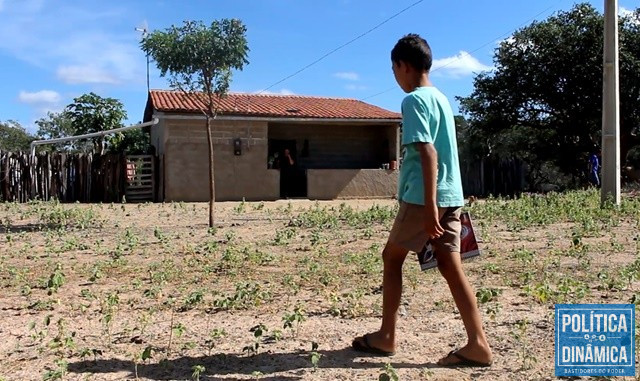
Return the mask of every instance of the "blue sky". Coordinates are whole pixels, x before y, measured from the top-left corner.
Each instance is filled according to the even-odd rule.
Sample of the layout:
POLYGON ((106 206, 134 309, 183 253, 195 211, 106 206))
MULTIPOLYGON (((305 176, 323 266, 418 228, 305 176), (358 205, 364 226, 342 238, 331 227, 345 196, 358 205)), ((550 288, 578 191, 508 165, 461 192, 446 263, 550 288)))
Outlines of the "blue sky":
MULTIPOLYGON (((123 101, 129 117, 127 125, 141 120, 146 100, 146 60, 139 47, 140 33, 134 30, 146 21, 150 30, 163 29, 188 19, 207 21, 227 17, 240 18, 247 26, 251 63, 242 71, 234 74, 231 90, 238 92, 259 92, 416 2, 417 0, 228 0, 146 0, 142 1, 48 0, 0 0, 0 84, 0 120, 16 120, 31 131, 35 131, 34 121, 49 111, 60 111, 76 97, 91 91, 105 97, 113 97, 123 101)), ((398 111, 403 94, 395 85, 388 54, 398 38, 408 33, 419 33, 428 40, 434 53, 434 71, 432 80, 455 103, 453 97, 471 94, 474 73, 491 69, 493 52, 500 40, 506 38, 516 29, 530 23, 534 17, 540 20, 559 10, 569 10, 575 2, 564 0, 509 1, 505 0, 484 1, 458 0, 439 1, 425 0, 362 38, 294 77, 270 89, 274 93, 344 97, 361 99, 391 110, 398 111), (390 88, 394 90, 371 97, 390 88)), ((168 89, 165 82, 151 63, 151 88, 168 89)), ((620 0, 620 7, 632 10, 638 6, 637 0, 620 0)), ((603 1, 591 1, 601 11, 603 1)))

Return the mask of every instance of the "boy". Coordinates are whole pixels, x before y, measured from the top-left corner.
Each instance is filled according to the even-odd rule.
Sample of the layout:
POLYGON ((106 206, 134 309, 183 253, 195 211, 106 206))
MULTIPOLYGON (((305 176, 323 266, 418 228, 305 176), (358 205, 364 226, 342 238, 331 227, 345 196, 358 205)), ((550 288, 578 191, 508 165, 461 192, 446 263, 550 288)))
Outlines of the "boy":
POLYGON ((455 126, 452 110, 446 97, 431 84, 429 77, 432 61, 431 49, 425 40, 416 34, 409 34, 398 41, 391 53, 392 67, 397 83, 408 94, 402 102, 403 127, 402 136, 404 159, 400 172, 398 196, 400 207, 383 253, 384 270, 383 275, 383 316, 380 330, 354 339, 352 346, 355 350, 380 355, 392 356, 396 350, 395 333, 402 288, 402 265, 409 251, 419 252, 429 239, 434 247, 440 272, 447 282, 455 302, 460 312, 468 337, 467 345, 450 353, 437 362, 442 366, 491 366, 492 354, 484 333, 473 290, 462 270, 460 254, 460 212, 464 203, 458 157, 455 126))

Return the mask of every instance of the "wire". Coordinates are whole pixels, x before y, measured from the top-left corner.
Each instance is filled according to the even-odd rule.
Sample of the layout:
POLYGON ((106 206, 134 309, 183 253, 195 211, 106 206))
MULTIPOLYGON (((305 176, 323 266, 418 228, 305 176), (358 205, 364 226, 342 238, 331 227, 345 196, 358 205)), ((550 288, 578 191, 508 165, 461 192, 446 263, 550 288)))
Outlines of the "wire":
MULTIPOLYGON (((522 23, 515 29, 501 35, 484 44, 468 53, 468 55, 475 53, 489 45, 493 44, 497 40, 509 35, 513 34, 514 31, 533 21, 553 8, 559 4, 564 1, 561 0, 540 12, 526 21, 522 23)), ((391 91, 397 88, 397 86, 393 86, 388 89, 364 98, 359 100, 364 101, 373 98, 391 91)), ((437 67, 431 71, 432 73, 447 67, 458 61, 463 57, 461 55, 452 60, 445 65, 437 67)))
POLYGON ((423 0, 419 0, 391 16, 360 35, 345 43, 330 51, 309 64, 303 67, 292 74, 278 81, 266 88, 255 94, 255 95, 259 95, 280 84, 299 74, 314 65, 320 62, 332 54, 338 51, 360 39, 365 36, 374 31, 398 16, 425 1, 423 0))

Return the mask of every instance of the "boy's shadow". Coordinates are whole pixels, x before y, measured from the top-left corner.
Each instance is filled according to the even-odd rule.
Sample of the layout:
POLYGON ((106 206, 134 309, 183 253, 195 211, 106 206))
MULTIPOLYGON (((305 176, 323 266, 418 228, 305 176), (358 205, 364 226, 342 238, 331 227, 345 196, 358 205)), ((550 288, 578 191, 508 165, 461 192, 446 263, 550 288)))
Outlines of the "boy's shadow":
MULTIPOLYGON (((165 380, 182 379, 191 375, 193 365, 203 365, 207 369, 202 375, 203 380, 223 380, 230 381, 238 379, 231 377, 223 377, 235 374, 250 375, 256 371, 266 375, 259 380, 299 380, 305 372, 312 369, 309 351, 300 351, 290 353, 273 353, 265 352, 250 356, 223 353, 210 356, 190 357, 184 357, 152 364, 138 364, 138 376, 154 380, 165 380), (269 373, 295 371, 293 376, 280 376, 268 378, 269 373)), ((389 363, 395 368, 430 368, 433 364, 417 364, 395 363, 392 358, 369 357, 365 354, 358 353, 348 347, 343 349, 335 350, 318 351, 322 356, 318 364, 318 368, 358 369, 380 369, 389 363), (362 357, 363 361, 354 361, 362 357)), ((68 371, 75 373, 113 373, 125 371, 129 372, 129 378, 135 378, 134 363, 130 361, 115 359, 100 359, 75 362, 68 365, 68 371)))

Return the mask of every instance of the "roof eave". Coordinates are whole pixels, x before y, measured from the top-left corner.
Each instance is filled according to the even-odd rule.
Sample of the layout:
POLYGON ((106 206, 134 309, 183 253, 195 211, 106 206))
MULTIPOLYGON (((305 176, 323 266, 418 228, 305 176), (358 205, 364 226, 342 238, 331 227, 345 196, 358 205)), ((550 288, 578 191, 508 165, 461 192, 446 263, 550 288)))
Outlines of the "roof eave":
MULTIPOLYGON (((272 116, 248 115, 223 115, 216 115, 216 120, 235 120, 256 121, 309 123, 317 122, 326 123, 373 123, 398 124, 402 121, 402 117, 394 118, 333 118, 311 117, 294 117, 272 116)), ((184 120, 196 120, 205 119, 204 115, 186 111, 178 112, 157 111, 156 115, 161 118, 167 119, 184 120)))

